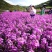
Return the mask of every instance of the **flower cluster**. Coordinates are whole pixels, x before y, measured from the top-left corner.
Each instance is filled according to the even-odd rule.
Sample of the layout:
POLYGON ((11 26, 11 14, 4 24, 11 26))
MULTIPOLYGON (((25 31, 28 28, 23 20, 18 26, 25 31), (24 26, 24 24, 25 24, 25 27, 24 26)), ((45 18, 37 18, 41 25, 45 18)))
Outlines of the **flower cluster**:
POLYGON ((52 52, 52 14, 50 14, 48 15, 49 14, 43 15, 39 15, 37 14, 33 17, 35 18, 31 18, 30 14, 27 12, 20 12, 16 11, 18 12, 4 12, 1 14, 0 15, 0 52, 52 52))

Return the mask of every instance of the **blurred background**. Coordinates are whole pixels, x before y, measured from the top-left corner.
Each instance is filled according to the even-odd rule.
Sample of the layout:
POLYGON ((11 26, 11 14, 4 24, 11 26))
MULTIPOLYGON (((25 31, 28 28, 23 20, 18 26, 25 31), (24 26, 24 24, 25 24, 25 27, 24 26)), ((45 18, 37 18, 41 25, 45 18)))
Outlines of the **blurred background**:
MULTIPOLYGON (((0 13, 6 10, 15 11, 13 10, 22 11, 27 11, 27 10, 29 6, 25 6, 17 5, 12 5, 9 3, 3 0, 0 0, 0 13)), ((49 8, 52 8, 52 0, 48 0, 48 1, 41 3, 37 5, 35 5, 36 10, 37 8, 37 13, 41 12, 40 11, 40 7, 41 8, 43 4, 46 4, 46 10, 49 10, 49 8)))

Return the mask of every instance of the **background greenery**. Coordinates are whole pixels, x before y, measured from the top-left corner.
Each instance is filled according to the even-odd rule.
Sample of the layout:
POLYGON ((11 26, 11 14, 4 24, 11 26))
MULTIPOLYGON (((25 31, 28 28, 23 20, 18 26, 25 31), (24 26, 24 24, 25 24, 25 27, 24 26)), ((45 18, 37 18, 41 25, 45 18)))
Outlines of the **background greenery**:
MULTIPOLYGON (((25 11, 26 8, 28 8, 28 6, 20 6, 18 5, 14 6, 16 5, 11 5, 3 0, 0 0, 0 12, 4 11, 5 10, 12 10, 10 11, 16 10, 21 11, 25 11)), ((37 8, 35 9, 40 9, 40 8, 43 4, 47 4, 46 8, 52 8, 52 0, 50 0, 44 3, 41 3, 41 4, 34 6, 37 8)))

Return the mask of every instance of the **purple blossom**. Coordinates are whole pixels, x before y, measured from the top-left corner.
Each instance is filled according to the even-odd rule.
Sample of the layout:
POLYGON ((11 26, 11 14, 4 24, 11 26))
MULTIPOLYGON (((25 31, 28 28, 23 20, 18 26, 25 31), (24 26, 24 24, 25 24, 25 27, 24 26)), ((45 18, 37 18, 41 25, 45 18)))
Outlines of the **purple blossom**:
POLYGON ((9 51, 10 52, 36 52, 37 50, 37 52, 41 51, 42 52, 42 51, 46 52, 48 49, 48 52, 52 52, 52 14, 47 15, 49 14, 42 15, 44 16, 37 14, 36 14, 34 18, 31 18, 30 13, 26 12, 17 11, 15 12, 4 12, 0 14, 0 49, 4 50, 3 49, 4 47, 5 50, 3 51, 7 52, 5 51, 7 47, 8 52, 9 51))
POLYGON ((1 37, 0 40, 0 46, 3 42, 3 39, 1 37))

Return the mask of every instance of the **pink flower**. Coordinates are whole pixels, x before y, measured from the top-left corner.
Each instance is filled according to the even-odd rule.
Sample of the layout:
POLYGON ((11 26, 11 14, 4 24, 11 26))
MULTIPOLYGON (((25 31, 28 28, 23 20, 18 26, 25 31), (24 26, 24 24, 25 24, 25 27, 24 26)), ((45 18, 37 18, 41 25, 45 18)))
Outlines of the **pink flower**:
POLYGON ((33 51, 35 50, 31 49, 27 52, 35 52, 33 51))
POLYGON ((18 42, 21 42, 19 43, 23 44, 27 41, 22 37, 18 37, 20 38, 17 38, 18 42))

